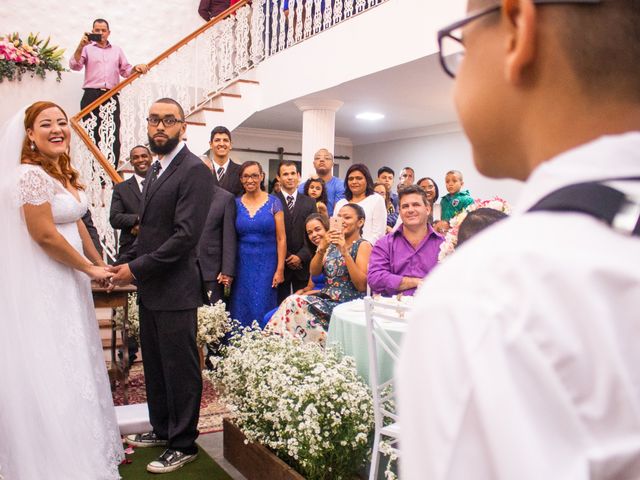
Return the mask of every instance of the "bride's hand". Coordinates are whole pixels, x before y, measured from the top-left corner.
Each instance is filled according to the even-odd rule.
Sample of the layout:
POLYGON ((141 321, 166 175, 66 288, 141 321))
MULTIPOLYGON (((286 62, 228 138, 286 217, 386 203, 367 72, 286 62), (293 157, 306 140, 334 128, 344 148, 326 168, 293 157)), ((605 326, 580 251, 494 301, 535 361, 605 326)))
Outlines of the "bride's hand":
POLYGON ((97 282, 101 284, 106 283, 108 284, 109 280, 113 275, 113 273, 109 272, 105 267, 92 265, 88 266, 85 272, 92 280, 97 282))

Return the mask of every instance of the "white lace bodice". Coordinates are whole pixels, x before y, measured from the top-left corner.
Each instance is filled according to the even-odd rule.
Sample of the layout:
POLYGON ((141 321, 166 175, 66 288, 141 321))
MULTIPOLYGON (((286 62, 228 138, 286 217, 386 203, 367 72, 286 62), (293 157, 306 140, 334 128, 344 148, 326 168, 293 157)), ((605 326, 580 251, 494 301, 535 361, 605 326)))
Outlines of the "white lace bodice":
POLYGON ((83 191, 79 191, 79 202, 61 183, 50 176, 40 166, 21 164, 17 192, 20 206, 25 204, 40 205, 46 202, 50 203, 54 222, 58 230, 74 248, 82 252, 81 241, 75 223, 87 212, 87 197, 83 191))

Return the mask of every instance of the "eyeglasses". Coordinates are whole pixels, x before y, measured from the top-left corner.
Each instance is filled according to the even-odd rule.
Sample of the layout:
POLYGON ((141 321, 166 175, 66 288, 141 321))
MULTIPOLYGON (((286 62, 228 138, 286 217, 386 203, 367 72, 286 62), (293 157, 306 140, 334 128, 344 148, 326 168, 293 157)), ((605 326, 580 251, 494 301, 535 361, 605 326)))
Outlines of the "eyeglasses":
POLYGON ((261 176, 261 174, 251 174, 247 175, 243 174, 240 178, 244 181, 253 180, 259 180, 261 176))
POLYGON ((184 121, 176 118, 172 116, 161 117, 155 116, 151 116, 146 119, 149 125, 154 126, 158 126, 162 122, 165 127, 171 127, 178 123, 183 123, 184 121))
MULTIPOLYGON (((471 22, 484 16, 500 11, 501 5, 499 4, 494 6, 488 7, 477 12, 472 13, 463 19, 455 22, 448 26, 438 31, 437 36, 439 48, 439 59, 443 69, 450 77, 455 78, 464 57, 465 49, 464 40, 462 37, 462 28, 471 22)), ((537 5, 581 4, 586 5, 593 5, 602 3, 603 0, 534 0, 533 3, 537 5)))

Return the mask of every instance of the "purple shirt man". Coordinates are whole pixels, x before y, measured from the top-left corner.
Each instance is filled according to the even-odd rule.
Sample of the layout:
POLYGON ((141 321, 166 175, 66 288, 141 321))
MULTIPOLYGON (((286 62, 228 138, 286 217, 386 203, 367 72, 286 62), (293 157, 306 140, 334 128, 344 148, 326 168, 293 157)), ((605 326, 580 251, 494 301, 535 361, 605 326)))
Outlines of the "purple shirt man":
POLYGON ((400 293, 412 296, 422 280, 437 264, 439 249, 444 239, 433 230, 427 221, 430 211, 430 207, 423 189, 412 184, 401 191, 399 201, 400 217, 404 223, 395 231, 390 233, 378 240, 372 250, 369 262, 368 275, 368 283, 373 293, 391 296, 400 293))

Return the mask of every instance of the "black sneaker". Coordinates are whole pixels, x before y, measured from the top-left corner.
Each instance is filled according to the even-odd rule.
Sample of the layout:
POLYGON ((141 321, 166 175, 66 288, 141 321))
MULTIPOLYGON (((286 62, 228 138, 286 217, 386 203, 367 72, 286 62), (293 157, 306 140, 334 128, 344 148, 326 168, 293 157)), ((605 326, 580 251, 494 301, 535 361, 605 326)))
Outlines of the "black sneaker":
POLYGON ((192 454, 188 454, 172 449, 167 449, 155 460, 151 462, 147 465, 147 471, 153 473, 168 473, 176 470, 182 467, 186 464, 195 460, 197 456, 197 453, 192 454))
POLYGON ((130 445, 137 447, 146 447, 167 446, 169 442, 165 439, 160 439, 155 432, 147 432, 147 433, 128 435, 126 438, 126 442, 130 445))

